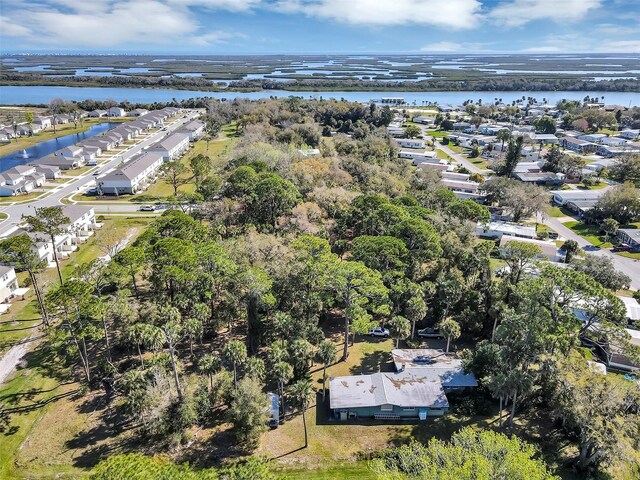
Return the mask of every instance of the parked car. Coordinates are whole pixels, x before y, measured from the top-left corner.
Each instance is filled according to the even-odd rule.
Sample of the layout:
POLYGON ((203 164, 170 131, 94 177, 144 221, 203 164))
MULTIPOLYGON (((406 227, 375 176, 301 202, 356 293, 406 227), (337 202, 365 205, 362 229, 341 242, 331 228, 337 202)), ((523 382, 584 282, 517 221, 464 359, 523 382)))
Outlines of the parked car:
POLYGON ((631 248, 629 245, 625 244, 620 244, 616 246, 610 251, 615 252, 623 252, 631 250, 631 248))
POLYGON ((369 330, 368 334, 369 336, 382 337, 386 338, 390 336, 390 332, 388 329, 381 327, 374 327, 369 330))
POLYGON ((444 335, 440 333, 438 329, 429 327, 420 330, 419 329, 417 333, 420 338, 444 338, 444 335))
POLYGON ((144 205, 139 208, 139 211, 147 211, 151 212, 155 211, 155 207, 152 205, 144 205))

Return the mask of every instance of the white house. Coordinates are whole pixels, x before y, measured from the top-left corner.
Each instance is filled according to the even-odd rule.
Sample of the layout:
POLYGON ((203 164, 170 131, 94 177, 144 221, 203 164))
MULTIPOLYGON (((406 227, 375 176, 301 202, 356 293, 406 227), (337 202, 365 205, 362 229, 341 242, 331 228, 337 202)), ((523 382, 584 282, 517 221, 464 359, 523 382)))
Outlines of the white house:
POLYGON ((154 182, 160 169, 164 162, 164 158, 162 152, 148 152, 128 162, 122 167, 104 176, 98 178, 97 183, 99 190, 104 194, 134 194, 147 188, 150 184, 154 182))
POLYGON ((69 218, 69 222, 66 227, 71 244, 83 243, 89 236, 93 235, 95 229, 101 227, 101 224, 96 222, 94 207, 75 205, 64 205, 62 208, 64 215, 69 218))
POLYGON ((401 127, 397 127, 387 126, 387 131, 391 136, 396 137, 403 137, 405 134, 405 129, 401 127))
POLYGON ((149 111, 145 109, 141 108, 137 108, 128 112, 127 111, 127 116, 134 117, 139 117, 148 113, 149 113, 149 111))
POLYGON ((595 133, 593 134, 586 134, 579 137, 578 136, 579 139, 594 143, 600 143, 602 139, 606 138, 607 136, 608 135, 595 133))
POLYGON ((19 287, 14 268, 10 266, 0 266, 0 303, 4 303, 11 299, 16 295, 16 291, 19 287))
POLYGON ((90 112, 89 112, 87 116, 90 118, 98 118, 102 117, 107 116, 107 111, 105 110, 95 110, 90 112))
POLYGON ((434 159, 437 157, 437 153, 434 151, 426 151, 404 150, 399 151, 399 158, 410 159, 416 162, 424 161, 430 159, 434 159))
POLYGON ((415 123, 426 124, 433 124, 435 123, 435 119, 436 118, 427 116, 421 115, 420 115, 413 118, 413 122, 415 123))
POLYGON ((425 148, 425 141, 421 139, 409 139, 397 138, 396 141, 400 147, 405 148, 417 149, 421 149, 425 148))
POLYGON ((151 147, 150 147, 149 151, 157 152, 161 152, 165 161, 172 161, 180 157, 183 153, 187 151, 189 147, 189 135, 182 133, 175 133, 166 137, 162 140, 151 147))
POLYGON ((627 140, 618 136, 609 136, 602 138, 600 142, 603 145, 614 146, 618 146, 623 145, 628 142, 627 141, 627 140))
POLYGON ((45 175, 37 171, 34 166, 26 165, 19 165, 8 170, 0 174, 0 196, 4 197, 17 195, 29 192, 38 187, 42 186, 45 181, 45 175))
POLYGON ((39 126, 41 130, 52 126, 52 122, 50 117, 38 117, 34 119, 33 126, 39 126))
POLYGON ((554 262, 563 262, 565 257, 564 252, 558 248, 555 242, 539 240, 528 238, 514 238, 511 236, 503 234, 500 240, 499 248, 503 254, 507 245, 510 242, 516 241, 530 244, 538 246, 542 252, 536 256, 539 259, 545 259, 554 262))
POLYGON ((549 192, 552 194, 552 200, 554 204, 565 207, 574 212, 581 215, 594 206, 605 191, 607 189, 601 189, 597 190, 553 190, 549 192))
POLYGON ((108 117, 122 117, 126 115, 126 111, 122 108, 118 107, 112 107, 108 109, 107 114, 108 117))
POLYGON ((190 140, 192 142, 196 141, 204 135, 205 131, 205 125, 203 122, 196 120, 188 123, 182 127, 179 131, 179 133, 185 133, 189 134, 190 140))
POLYGON ((621 137, 628 140, 633 140, 640 136, 640 129, 625 129, 620 132, 620 137, 621 137))
POLYGON ((502 239, 503 235, 514 238, 522 238, 535 239, 537 235, 535 226, 531 226, 514 223, 499 221, 494 221, 487 224, 480 223, 479 221, 476 227, 476 234, 481 237, 486 238, 502 239))

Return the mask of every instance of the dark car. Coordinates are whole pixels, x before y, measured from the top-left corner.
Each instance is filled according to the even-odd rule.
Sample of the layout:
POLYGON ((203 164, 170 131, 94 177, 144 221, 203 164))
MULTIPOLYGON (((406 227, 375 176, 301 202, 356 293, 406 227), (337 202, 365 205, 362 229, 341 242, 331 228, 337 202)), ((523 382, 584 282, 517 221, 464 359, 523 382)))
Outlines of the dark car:
POLYGON ((428 327, 420 330, 419 329, 417 333, 419 338, 444 338, 444 335, 440 333, 438 329, 436 328, 432 328, 428 327))
POLYGON ((624 244, 620 244, 616 246, 610 251, 615 252, 625 252, 631 250, 631 247, 628 245, 624 244))

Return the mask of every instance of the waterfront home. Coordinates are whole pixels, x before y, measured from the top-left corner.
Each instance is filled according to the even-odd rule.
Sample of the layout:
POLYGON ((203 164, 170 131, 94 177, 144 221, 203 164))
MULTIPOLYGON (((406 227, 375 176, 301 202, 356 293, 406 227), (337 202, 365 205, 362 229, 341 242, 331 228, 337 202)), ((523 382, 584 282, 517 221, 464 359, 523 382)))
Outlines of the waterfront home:
POLYGON ((126 115, 126 111, 122 108, 118 107, 112 107, 108 109, 107 114, 108 117, 122 117, 126 115))
POLYGON ((38 166, 45 166, 56 167, 62 170, 74 169, 80 167, 85 163, 82 159, 75 157, 65 157, 61 155, 51 154, 40 159, 30 162, 30 165, 38 166))
POLYGON ((61 115, 56 115, 54 118, 54 122, 58 125, 68 124, 71 120, 72 122, 72 117, 68 115, 64 114, 59 114, 61 115))
MULTIPOLYGON (((25 290, 23 289, 19 289, 18 281, 14 267, 10 266, 0 266, 0 303, 5 303, 16 296, 18 290, 25 290)), ((23 294, 27 292, 19 292, 23 294)))
POLYGON ((50 117, 36 117, 33 122, 33 126, 35 127, 37 126, 41 130, 48 128, 52 126, 52 121, 50 117))
POLYGON ((520 238, 527 239, 533 239, 537 238, 537 234, 535 226, 526 225, 502 221, 494 221, 484 224, 478 221, 476 228, 476 234, 480 237, 494 239, 502 239, 503 236, 511 237, 512 240, 520 238))
POLYGON ((124 166, 97 179, 97 185, 102 194, 134 194, 145 189, 154 182, 160 169, 164 162, 164 158, 162 152, 147 152, 138 157, 127 162, 124 166))
POLYGON ((330 407, 334 419, 344 421, 351 419, 368 418, 387 420, 414 419, 424 420, 428 417, 441 416, 448 412, 449 404, 440 381, 418 369, 413 369, 400 372, 380 372, 369 375, 362 375, 335 377, 330 379, 330 407))
POLYGON ((93 137, 86 140, 81 143, 82 146, 96 147, 100 148, 102 153, 106 151, 111 150, 115 147, 115 142, 107 137, 101 136, 96 136, 98 137, 93 137))
POLYGON ((149 151, 157 152, 161 152, 165 161, 167 162, 175 160, 185 153, 189 147, 189 135, 182 133, 175 133, 166 137, 161 141, 150 147, 149 151))
POLYGON ((45 176, 46 179, 55 179, 61 176, 61 169, 55 166, 45 165, 36 165, 35 168, 36 172, 40 173, 45 176))
POLYGON ((37 171, 35 167, 27 165, 19 165, 4 172, 0 173, 0 197, 5 197, 14 196, 27 193, 38 187, 42 186, 45 181, 45 175, 37 171))
POLYGON ((98 118, 103 117, 107 115, 107 111, 105 110, 95 110, 90 112, 89 112, 87 116, 90 118, 98 118))
POLYGON ((54 155, 60 155, 67 158, 74 158, 72 157, 78 158, 84 161, 83 147, 78 145, 71 145, 73 146, 66 147, 54 153, 54 155))
POLYGON ((596 144, 579 138, 571 137, 563 137, 560 142, 560 145, 565 148, 580 153, 592 153, 596 151, 598 147, 596 144))

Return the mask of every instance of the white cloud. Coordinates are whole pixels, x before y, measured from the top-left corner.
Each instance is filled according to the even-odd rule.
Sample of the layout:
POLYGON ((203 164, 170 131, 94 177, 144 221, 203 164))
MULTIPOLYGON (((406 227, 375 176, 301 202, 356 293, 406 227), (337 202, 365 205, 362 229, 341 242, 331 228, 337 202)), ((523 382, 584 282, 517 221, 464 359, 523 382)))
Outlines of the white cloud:
POLYGON ((225 41, 241 34, 203 28, 189 7, 197 5, 204 8, 240 10, 251 9, 259 0, 105 0, 56 0, 47 4, 39 2, 24 3, 20 0, 7 0, 11 5, 8 16, 2 18, 2 36, 19 40, 21 46, 72 48, 84 49, 93 48, 128 47, 133 50, 139 45, 157 45, 176 44, 204 46, 225 41))
POLYGON ((457 43, 445 41, 428 44, 420 48, 420 51, 425 52, 441 53, 446 52, 457 52, 463 50, 463 45, 457 43))
POLYGON ((601 6, 602 0, 511 0, 513 1, 501 3, 490 12, 488 15, 499 23, 509 27, 515 27, 524 25, 529 22, 539 20, 548 20, 565 23, 581 20, 588 12, 601 6))
POLYGON ((351 0, 347 1, 341 0, 280 0, 273 5, 274 9, 283 13, 303 13, 307 15, 355 25, 391 26, 402 25, 430 25, 458 29, 464 29, 473 28, 477 23, 482 5, 479 0, 351 0))

